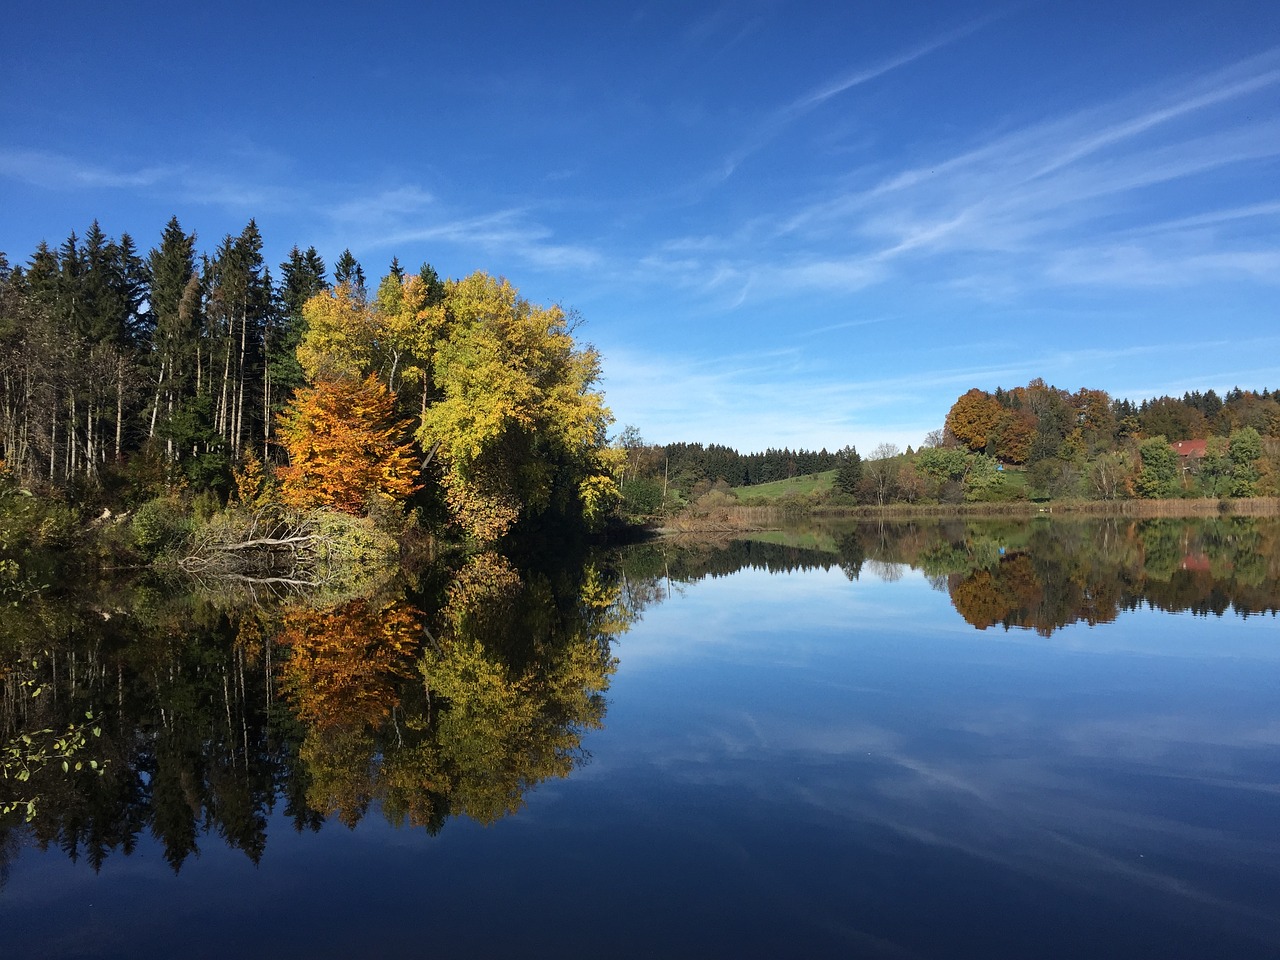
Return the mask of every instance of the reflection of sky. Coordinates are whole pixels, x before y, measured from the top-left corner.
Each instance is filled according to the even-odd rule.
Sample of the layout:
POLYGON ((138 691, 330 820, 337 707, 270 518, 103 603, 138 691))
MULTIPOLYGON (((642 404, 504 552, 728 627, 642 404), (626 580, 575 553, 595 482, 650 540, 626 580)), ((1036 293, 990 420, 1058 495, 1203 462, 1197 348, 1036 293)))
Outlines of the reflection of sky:
POLYGON ((959 858, 1068 901, 1107 899, 1110 909, 1171 929, 1193 916, 1231 931, 1243 949, 1280 949, 1280 845, 1274 825, 1280 809, 1280 647, 1272 618, 1204 618, 1139 610, 1103 627, 1072 626, 1046 639, 1028 630, 972 629, 922 577, 851 583, 838 570, 786 576, 748 570, 734 577, 701 582, 654 610, 624 640, 607 730, 595 747, 600 760, 587 775, 603 780, 648 767, 682 789, 734 795, 738 809, 777 809, 794 832, 804 823, 832 838, 878 834, 945 860, 959 858))
POLYGON ((318 834, 296 834, 277 814, 259 867, 209 836, 176 880, 146 839, 133 857, 113 856, 99 877, 55 854, 20 858, 0 899, 0 921, 22 945, 49 944, 24 956, 410 956, 456 951, 469 956, 742 957, 1274 957, 1280 950, 1280 713, 1275 631, 1270 618, 1197 618, 1142 610, 1100 627, 1071 626, 1046 638, 1026 630, 973 630, 920 575, 852 582, 837 570, 782 574, 749 571, 690 584, 621 637, 605 729, 587 738, 593 761, 568 780, 545 783, 527 796, 527 809, 489 829, 452 819, 439 837, 387 827, 374 813, 353 832, 331 823, 318 834), (86 921, 52 929, 47 919, 77 913, 86 921))

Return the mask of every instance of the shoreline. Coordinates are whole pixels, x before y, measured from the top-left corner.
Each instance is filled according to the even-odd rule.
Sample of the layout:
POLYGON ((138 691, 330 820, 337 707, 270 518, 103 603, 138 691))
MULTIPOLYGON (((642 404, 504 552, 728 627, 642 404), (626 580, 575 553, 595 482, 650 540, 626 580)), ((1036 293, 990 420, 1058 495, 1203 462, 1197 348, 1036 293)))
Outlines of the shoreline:
POLYGON ((1058 517, 1078 518, 1119 517, 1135 519, 1228 517, 1280 517, 1280 497, 1231 499, 1195 499, 1035 502, 943 504, 908 504, 837 506, 721 504, 695 515, 686 512, 655 523, 650 527, 659 537, 691 533, 731 533, 778 529, 778 521, 786 519, 862 520, 983 519, 1058 517))

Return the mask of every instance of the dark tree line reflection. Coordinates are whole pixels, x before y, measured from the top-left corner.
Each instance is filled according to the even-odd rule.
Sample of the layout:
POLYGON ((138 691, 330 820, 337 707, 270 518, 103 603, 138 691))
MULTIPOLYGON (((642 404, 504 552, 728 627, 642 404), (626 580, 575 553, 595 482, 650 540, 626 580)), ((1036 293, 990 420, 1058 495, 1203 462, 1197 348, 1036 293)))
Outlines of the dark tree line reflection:
POLYGON ((1280 609, 1280 519, 1236 518, 1154 519, 966 521, 838 525, 773 536, 775 541, 741 541, 676 549, 658 543, 635 549, 633 563, 645 567, 650 575, 676 584, 750 568, 786 573, 798 569, 841 569, 853 581, 869 572, 881 579, 895 580, 907 569, 920 570, 949 595, 957 612, 974 627, 1030 628, 1046 636, 1072 623, 1102 624, 1114 621, 1122 612, 1144 606, 1167 611, 1189 611, 1197 615, 1274 614, 1280 609))
POLYGON ((149 834, 175 871, 209 843, 225 843, 257 862, 266 850, 268 815, 281 814, 299 831, 315 831, 331 820, 352 826, 374 813, 394 823, 439 832, 452 816, 490 823, 519 809, 531 787, 568 774, 585 759, 581 737, 605 720, 605 695, 616 665, 612 643, 650 605, 700 579, 752 568, 781 573, 816 568, 892 580, 910 568, 924 572, 974 627, 1030 628, 1046 636, 1069 623, 1107 623, 1139 606, 1201 614, 1275 614, 1280 604, 1280 520, 1230 519, 908 523, 834 526, 721 543, 660 541, 550 565, 480 553, 430 574, 408 575, 371 596, 335 599, 299 596, 263 600, 246 594, 145 582, 68 592, 29 591, 0 605, 0 745, 41 730, 60 730, 92 710, 101 733, 84 747, 82 771, 50 762, 23 782, 0 779, 0 790, 38 797, 38 813, 29 824, 16 815, 0 821, 0 880, 21 843, 34 842, 97 868, 111 855, 128 855, 149 834))
POLYGON ((164 584, 135 584, 85 596, 34 596, 0 611, 0 743, 12 743, 31 731, 62 728, 91 709, 102 731, 84 747, 82 772, 47 763, 23 783, 6 776, 0 790, 38 798, 37 816, 28 824, 15 815, 0 822, 0 871, 21 836, 97 868, 112 854, 128 854, 149 833, 175 871, 215 838, 258 861, 265 849, 268 815, 279 809, 299 831, 317 830, 331 817, 353 827, 375 807, 389 820, 437 831, 454 815, 489 823, 520 808, 525 791, 548 778, 565 776, 584 759, 581 735, 603 723, 607 687, 615 666, 611 642, 634 618, 622 600, 620 568, 606 559, 552 572, 518 568, 497 554, 479 554, 441 575, 391 584, 378 595, 328 603, 302 596, 264 604, 204 591, 184 593, 164 584), (89 759, 106 768, 101 777, 87 768, 89 759))

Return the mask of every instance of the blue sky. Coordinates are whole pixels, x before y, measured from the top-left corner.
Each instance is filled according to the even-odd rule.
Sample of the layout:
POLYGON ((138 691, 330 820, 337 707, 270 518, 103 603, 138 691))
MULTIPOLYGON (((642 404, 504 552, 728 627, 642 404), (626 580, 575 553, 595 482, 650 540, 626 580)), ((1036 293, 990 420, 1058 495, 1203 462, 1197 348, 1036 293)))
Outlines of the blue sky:
POLYGON ((426 259, 449 277, 480 269, 508 277, 531 300, 577 308, 604 361, 604 389, 620 426, 633 422, 650 441, 698 440, 740 447, 917 444, 968 387, 1018 386, 1037 376, 1072 391, 1086 385, 1136 399, 1191 389, 1280 386, 1280 12, 1275 2, 814 2, 649 3, 257 4, 233 0, 217 5, 63 3, 51 10, 28 3, 7 12, 0 80, 0 246, 14 263, 97 218, 112 237, 128 231, 146 250, 174 214, 206 250, 256 217, 275 266, 294 244, 316 246, 329 264, 348 245, 375 279, 395 256, 412 269, 426 259))

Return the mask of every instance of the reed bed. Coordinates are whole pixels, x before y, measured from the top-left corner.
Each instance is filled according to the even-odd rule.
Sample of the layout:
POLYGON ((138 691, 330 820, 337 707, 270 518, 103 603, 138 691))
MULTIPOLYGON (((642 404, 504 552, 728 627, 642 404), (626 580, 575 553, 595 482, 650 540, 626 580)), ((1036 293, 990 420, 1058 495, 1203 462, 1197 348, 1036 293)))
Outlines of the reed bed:
POLYGON ((1263 517, 1280 515, 1280 497, 1238 499, 1175 499, 1165 500, 1063 501, 1041 504, 1029 502, 949 504, 899 504, 838 507, 792 503, 768 505, 721 503, 705 508, 694 507, 663 521, 660 529, 664 532, 734 533, 774 529, 785 521, 806 517, 865 519, 907 519, 973 517, 1099 516, 1140 518, 1234 516, 1263 517))

